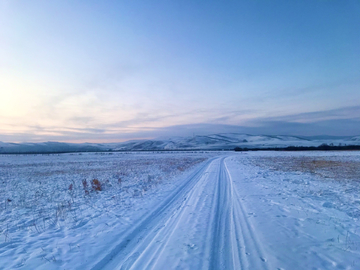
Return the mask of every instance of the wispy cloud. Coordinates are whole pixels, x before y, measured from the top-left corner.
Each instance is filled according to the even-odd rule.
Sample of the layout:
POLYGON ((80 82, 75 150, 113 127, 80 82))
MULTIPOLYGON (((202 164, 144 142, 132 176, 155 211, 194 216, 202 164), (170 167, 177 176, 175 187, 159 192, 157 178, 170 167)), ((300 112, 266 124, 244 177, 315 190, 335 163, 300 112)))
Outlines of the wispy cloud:
POLYGON ((17 132, 0 135, 0 141, 11 142, 20 142, 29 141, 33 142, 52 141, 75 142, 118 142, 136 139, 151 139, 161 137, 203 135, 219 133, 242 133, 264 135, 283 135, 306 136, 324 135, 343 136, 355 136, 360 134, 360 118, 352 119, 336 119, 316 121, 307 123, 275 120, 264 119, 255 121, 246 126, 204 123, 200 124, 194 124, 178 125, 163 127, 146 127, 138 128, 124 127, 111 130, 107 129, 92 129, 80 128, 76 129, 72 128, 67 129, 61 128, 54 128, 50 130, 34 128, 26 132, 17 132))
POLYGON ((360 120, 360 106, 353 106, 349 107, 346 107, 328 110, 310 112, 273 117, 263 118, 251 120, 256 123, 266 122, 285 121, 290 122, 307 123, 323 121, 330 120, 349 119, 356 120, 360 120))
POLYGON ((257 133, 323 134, 328 133, 354 134, 360 113, 359 45, 359 33, 360 18, 352 6, 342 6, 344 13, 336 13, 336 5, 319 4, 309 9, 307 4, 289 2, 285 12, 278 12, 273 4, 254 1, 223 3, 216 1, 207 4, 190 1, 179 5, 171 1, 161 1, 140 9, 135 1, 115 1, 105 4, 91 2, 36 1, 0 1, 0 117, 0 141, 120 141, 128 139, 231 131, 257 133), (327 25, 331 32, 323 31, 322 25, 327 25), (302 23, 304 17, 308 18, 307 24, 302 23), (320 18, 319 12, 326 14, 320 18))

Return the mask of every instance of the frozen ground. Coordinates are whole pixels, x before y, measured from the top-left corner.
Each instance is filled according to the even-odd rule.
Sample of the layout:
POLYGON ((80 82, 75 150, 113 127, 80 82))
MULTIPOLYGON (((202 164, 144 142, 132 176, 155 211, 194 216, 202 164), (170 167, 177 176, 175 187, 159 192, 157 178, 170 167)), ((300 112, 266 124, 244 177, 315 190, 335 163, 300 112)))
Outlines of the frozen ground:
POLYGON ((80 154, 43 155, 4 155, 0 157, 0 269, 14 269, 18 268, 27 269, 86 269, 81 266, 90 264, 92 256, 96 255, 99 251, 97 246, 104 234, 113 230, 122 230, 145 213, 149 204, 157 199, 161 200, 163 193, 174 188, 182 175, 186 175, 187 171, 213 154, 195 153, 185 153, 173 154, 157 153, 153 154, 125 153, 86 153, 80 154), (97 192, 92 190, 91 181, 97 178, 102 185, 102 191, 97 192), (84 189, 83 180, 88 186, 84 189))
POLYGON ((231 162, 232 173, 238 176, 233 178, 248 214, 248 218, 253 225, 265 253, 271 269, 360 269, 360 152, 322 152, 274 153, 259 153, 241 154, 231 162))
POLYGON ((0 269, 246 269, 360 269, 360 152, 304 152, 288 153, 284 152, 208 153, 197 153, 87 154, 36 156, 0 156, 1 203, 0 208, 0 269), (94 191, 90 183, 97 178, 102 184, 102 191, 94 191))

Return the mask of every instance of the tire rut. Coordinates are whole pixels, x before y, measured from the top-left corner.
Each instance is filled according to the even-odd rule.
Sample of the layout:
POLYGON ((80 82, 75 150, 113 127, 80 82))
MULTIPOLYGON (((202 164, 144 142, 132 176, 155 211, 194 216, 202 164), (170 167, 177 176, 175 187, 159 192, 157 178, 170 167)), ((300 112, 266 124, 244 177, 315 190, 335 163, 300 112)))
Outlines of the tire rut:
MULTIPOLYGON (((90 270, 109 269, 113 269, 110 265, 115 262, 123 262, 126 260, 128 265, 127 270, 141 254, 135 254, 131 252, 138 244, 142 239, 146 238, 148 231, 158 226, 161 221, 170 209, 183 200, 187 193, 191 191, 194 186, 202 176, 204 172, 212 162, 214 158, 209 160, 189 176, 186 182, 175 190, 155 209, 144 218, 136 223, 128 234, 119 240, 115 247, 104 257, 97 262, 90 270)), ((121 269, 120 267, 115 269, 121 269)))
POLYGON ((255 232, 246 214, 244 207, 236 190, 233 186, 233 182, 230 174, 225 162, 225 158, 222 158, 220 165, 217 187, 215 194, 216 202, 212 234, 212 247, 210 265, 209 269, 219 270, 222 269, 268 269, 262 248, 260 243, 256 236, 255 232))

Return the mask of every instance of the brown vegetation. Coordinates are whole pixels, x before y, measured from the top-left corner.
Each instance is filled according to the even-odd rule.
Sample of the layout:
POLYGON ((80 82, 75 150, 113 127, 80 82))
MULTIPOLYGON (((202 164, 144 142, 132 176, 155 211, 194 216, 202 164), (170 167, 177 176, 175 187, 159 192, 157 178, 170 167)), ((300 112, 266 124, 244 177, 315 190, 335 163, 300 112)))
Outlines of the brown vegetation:
POLYGON ((91 183, 92 189, 94 191, 101 191, 102 189, 100 181, 97 179, 93 179, 91 183))
POLYGON ((341 180, 343 179, 360 180, 360 162, 356 161, 337 160, 333 160, 327 159, 323 157, 261 157, 256 159, 255 164, 257 165, 269 167, 274 170, 285 171, 296 171, 315 174, 321 177, 327 178, 331 178, 341 180))

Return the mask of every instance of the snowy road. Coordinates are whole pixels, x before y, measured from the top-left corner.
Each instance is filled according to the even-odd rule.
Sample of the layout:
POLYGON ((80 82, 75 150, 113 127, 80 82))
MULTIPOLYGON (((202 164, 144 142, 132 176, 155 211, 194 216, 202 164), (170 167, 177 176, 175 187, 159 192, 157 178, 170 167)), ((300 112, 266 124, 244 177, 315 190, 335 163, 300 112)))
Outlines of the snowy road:
POLYGON ((2 157, 0 176, 3 180, 1 213, 0 232, 0 269, 94 269, 266 269, 360 269, 360 152, 305 152, 199 153, 143 153, 103 155, 96 154, 2 157), (90 179, 98 177, 107 184, 102 192, 84 193, 82 178, 90 179), (74 190, 68 190, 70 184, 74 185, 74 190), (121 175, 122 183, 117 183, 121 175))
POLYGON ((111 252, 95 265, 92 269, 238 269, 267 269, 267 263, 260 243, 246 215, 240 198, 233 186, 232 179, 226 164, 226 158, 222 157, 210 160, 188 177, 186 181, 162 203, 137 224, 133 226, 131 231, 121 239, 117 240, 118 244, 111 252))

